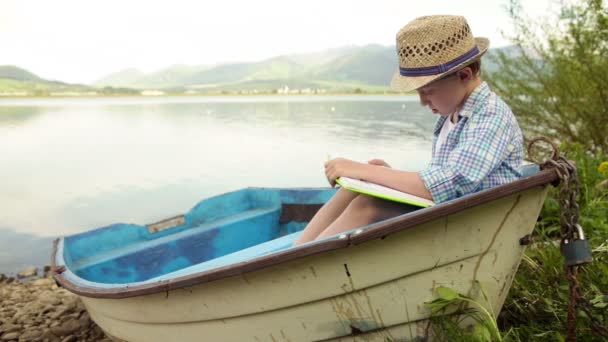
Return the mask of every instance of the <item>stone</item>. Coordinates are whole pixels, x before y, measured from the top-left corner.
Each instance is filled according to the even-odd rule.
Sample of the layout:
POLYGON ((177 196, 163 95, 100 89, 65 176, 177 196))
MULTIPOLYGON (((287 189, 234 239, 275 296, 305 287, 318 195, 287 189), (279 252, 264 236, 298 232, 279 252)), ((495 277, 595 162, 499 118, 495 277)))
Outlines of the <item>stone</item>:
POLYGON ((41 337, 42 337, 42 331, 35 329, 29 329, 31 330, 26 330, 19 338, 20 341, 29 341, 37 339, 41 337))
POLYGON ((55 342, 59 342, 60 340, 60 338, 53 334, 50 330, 46 330, 43 334, 42 336, 43 340, 45 340, 55 342))
POLYGON ((72 335, 68 336, 61 340, 61 342, 73 342, 77 341, 77 337, 75 335, 72 335))
POLYGON ((93 325, 90 331, 90 337, 91 339, 96 341, 104 337, 105 335, 98 326, 94 325, 93 325))
POLYGON ((54 283, 55 282, 51 279, 47 278, 40 278, 38 279, 32 280, 30 283, 31 285, 39 287, 49 287, 53 285, 54 283))
POLYGON ((23 328, 19 325, 16 325, 8 323, 1 326, 1 331, 5 332, 3 333, 8 333, 20 331, 23 328))
POLYGON ((62 337, 65 336, 72 334, 80 329, 81 329, 81 325, 79 321, 72 319, 71 319, 58 326, 52 327, 51 326, 51 331, 54 335, 62 337))
POLYGON ((40 311, 40 314, 43 315, 50 312, 55 310, 56 308, 55 306, 46 304, 40 311))
POLYGON ((21 272, 20 271, 17 275, 18 278, 24 278, 33 276, 37 275, 38 271, 37 267, 36 267, 30 266, 32 267, 28 267, 21 272))
POLYGON ((61 303, 61 299, 58 296, 58 295, 51 291, 44 291, 39 294, 38 299, 41 303, 51 305, 58 305, 61 303))
POLYGON ((75 310, 77 307, 79 303, 79 301, 78 297, 73 296, 69 296, 67 297, 63 297, 61 300, 62 303, 71 310, 75 310))
POLYGON ((61 306, 56 309, 58 310, 51 314, 50 313, 50 318, 54 320, 64 316, 70 312, 70 310, 68 307, 64 306, 61 306))
POLYGON ((33 325, 35 323, 33 318, 30 316, 22 315, 19 321, 19 322, 25 325, 33 325))
POLYGON ((0 340, 6 341, 15 340, 19 339, 20 333, 18 332, 10 332, 12 333, 7 333, 3 334, 0 338, 0 340))

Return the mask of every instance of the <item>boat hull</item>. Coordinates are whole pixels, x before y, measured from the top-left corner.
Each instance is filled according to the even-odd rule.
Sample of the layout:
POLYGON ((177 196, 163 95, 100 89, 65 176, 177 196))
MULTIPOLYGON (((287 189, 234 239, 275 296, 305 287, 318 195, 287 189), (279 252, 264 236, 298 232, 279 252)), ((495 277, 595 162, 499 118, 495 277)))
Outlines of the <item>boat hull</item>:
POLYGON ((435 299, 435 289, 439 286, 446 286, 481 300, 480 285, 488 296, 489 303, 496 314, 500 311, 525 249, 520 243, 521 238, 531 233, 546 196, 548 184, 536 186, 398 231, 358 243, 355 231, 348 246, 301 257, 247 272, 188 286, 126 298, 111 298, 81 297, 92 318, 109 336, 126 341, 302 341, 336 340, 356 336, 363 340, 411 340, 425 335, 430 312, 424 303, 435 299))

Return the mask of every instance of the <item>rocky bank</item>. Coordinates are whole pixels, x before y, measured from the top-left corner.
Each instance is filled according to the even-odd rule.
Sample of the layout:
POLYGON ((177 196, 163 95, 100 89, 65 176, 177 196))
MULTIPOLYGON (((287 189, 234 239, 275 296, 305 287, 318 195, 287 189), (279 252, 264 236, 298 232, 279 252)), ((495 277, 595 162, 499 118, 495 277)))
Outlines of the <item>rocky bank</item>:
POLYGON ((18 274, 16 278, 0 274, 0 341, 33 341, 62 342, 93 341, 112 342, 110 338, 106 337, 102 330, 91 320, 82 302, 77 296, 58 286, 49 274, 50 266, 45 266, 40 277, 36 268, 29 268, 18 274))

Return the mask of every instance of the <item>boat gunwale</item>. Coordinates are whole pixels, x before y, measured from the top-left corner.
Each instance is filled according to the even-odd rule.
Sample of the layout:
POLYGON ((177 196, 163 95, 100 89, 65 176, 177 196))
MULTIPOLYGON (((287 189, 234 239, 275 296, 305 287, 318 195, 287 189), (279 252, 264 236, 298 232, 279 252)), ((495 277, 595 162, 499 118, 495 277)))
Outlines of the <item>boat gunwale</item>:
POLYGON ((249 261, 244 261, 168 280, 163 280, 153 283, 115 288, 96 288, 81 286, 69 280, 61 274, 65 269, 64 265, 57 266, 56 259, 60 238, 54 239, 51 260, 51 267, 52 275, 58 285, 78 295, 93 298, 107 298, 116 299, 133 297, 165 292, 251 272, 282 263, 312 255, 363 243, 367 241, 384 237, 419 225, 446 216, 541 185, 551 184, 555 185, 559 180, 556 170, 552 168, 542 170, 533 175, 508 183, 442 203, 417 211, 369 225, 365 229, 339 235, 334 238, 295 247, 254 258, 249 261))

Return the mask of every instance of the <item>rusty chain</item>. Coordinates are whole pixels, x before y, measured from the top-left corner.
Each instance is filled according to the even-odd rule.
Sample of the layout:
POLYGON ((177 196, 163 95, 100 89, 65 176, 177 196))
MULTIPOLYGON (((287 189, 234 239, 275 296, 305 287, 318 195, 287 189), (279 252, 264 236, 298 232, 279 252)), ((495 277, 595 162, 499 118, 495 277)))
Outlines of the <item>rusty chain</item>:
MULTIPOLYGON (((578 206, 577 198, 580 188, 577 170, 574 164, 559 154, 558 150, 555 144, 545 137, 540 137, 532 139, 528 145, 528 156, 531 160, 540 165, 541 169, 553 168, 556 172, 560 180, 559 186, 558 199, 560 207, 560 222, 561 228, 560 233, 561 241, 561 245, 576 238, 583 238, 578 235, 579 204, 578 206), (534 144, 541 141, 548 143, 551 147, 551 157, 542 162, 533 159, 531 151, 534 144)), ((604 337, 608 337, 608 329, 603 325, 601 321, 594 316, 591 310, 592 304, 582 296, 578 277, 580 265, 570 266, 565 264, 564 268, 567 280, 569 284, 569 299, 567 319, 566 323, 567 341, 576 341, 576 328, 578 307, 584 311, 590 320, 592 330, 599 335, 604 337)))

